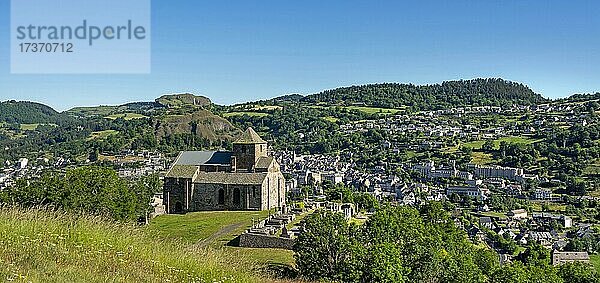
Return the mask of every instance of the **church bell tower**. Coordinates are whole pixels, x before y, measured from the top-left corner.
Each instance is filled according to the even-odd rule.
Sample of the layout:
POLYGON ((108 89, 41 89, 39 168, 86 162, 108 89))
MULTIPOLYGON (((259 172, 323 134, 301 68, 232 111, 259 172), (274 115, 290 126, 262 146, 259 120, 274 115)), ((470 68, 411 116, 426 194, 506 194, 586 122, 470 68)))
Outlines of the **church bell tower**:
POLYGON ((246 170, 250 172, 254 171, 255 164, 260 157, 267 157, 267 142, 262 139, 250 126, 241 136, 240 138, 233 143, 233 153, 236 158, 236 170, 241 171, 246 170))

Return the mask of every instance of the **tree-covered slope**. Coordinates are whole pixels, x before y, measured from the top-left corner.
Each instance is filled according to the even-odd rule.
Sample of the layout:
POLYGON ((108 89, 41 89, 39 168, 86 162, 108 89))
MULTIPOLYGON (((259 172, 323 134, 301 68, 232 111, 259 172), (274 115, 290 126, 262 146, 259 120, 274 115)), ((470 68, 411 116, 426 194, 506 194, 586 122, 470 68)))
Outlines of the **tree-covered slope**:
POLYGON ((67 118, 62 115, 50 107, 39 103, 31 102, 9 100, 11 101, 0 102, 0 122, 22 124, 46 123, 44 124, 52 123, 57 124, 67 118))
POLYGON ((541 95, 537 94, 525 85, 496 78, 480 79, 453 81, 448 81, 440 84, 426 85, 420 85, 391 83, 373 84, 338 88, 324 91, 320 93, 309 95, 304 98, 304 102, 315 103, 340 104, 346 105, 355 104, 363 104, 369 106, 392 108, 396 108, 404 106, 410 106, 420 110, 427 109, 441 109, 449 107, 466 106, 501 106, 517 104, 524 105, 535 104, 546 101, 541 95))

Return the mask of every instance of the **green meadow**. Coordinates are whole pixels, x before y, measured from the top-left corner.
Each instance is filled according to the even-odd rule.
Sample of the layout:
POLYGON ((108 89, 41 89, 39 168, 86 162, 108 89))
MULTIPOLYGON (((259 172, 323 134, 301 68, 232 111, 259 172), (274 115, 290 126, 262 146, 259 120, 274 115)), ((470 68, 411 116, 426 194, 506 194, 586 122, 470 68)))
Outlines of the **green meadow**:
POLYGON ((232 112, 224 113, 223 115, 224 117, 241 116, 246 115, 256 117, 263 117, 269 115, 266 113, 258 112, 246 111, 242 111, 240 112, 232 112))
POLYGON ((161 215, 152 220, 145 231, 155 238, 167 241, 177 241, 190 246, 217 249, 223 249, 239 258, 244 258, 247 263, 251 263, 254 266, 264 266, 269 264, 288 265, 293 265, 294 261, 292 251, 277 249, 253 249, 231 246, 230 242, 245 230, 251 227, 253 219, 255 221, 266 218, 269 213, 266 211, 209 211, 205 212, 195 212, 182 215, 161 215))
POLYGON ((122 118, 126 120, 130 120, 137 119, 146 118, 148 117, 141 114, 135 113, 122 113, 120 114, 116 114, 105 116, 104 118, 111 120, 116 120, 114 119, 122 118))
MULTIPOLYGON (((501 142, 505 142, 513 144, 519 144, 526 145, 534 143, 539 141, 541 140, 534 139, 529 137, 519 136, 511 136, 507 137, 504 137, 494 140, 493 141, 494 146, 497 150, 499 147, 501 142)), ((474 141, 461 144, 463 145, 461 146, 468 147, 474 149, 481 149, 483 145, 486 141, 484 140, 477 140, 479 141, 474 141)))
POLYGON ((111 135, 118 134, 119 132, 115 130, 106 130, 102 131, 92 132, 88 138, 88 140, 99 139, 104 139, 111 135))

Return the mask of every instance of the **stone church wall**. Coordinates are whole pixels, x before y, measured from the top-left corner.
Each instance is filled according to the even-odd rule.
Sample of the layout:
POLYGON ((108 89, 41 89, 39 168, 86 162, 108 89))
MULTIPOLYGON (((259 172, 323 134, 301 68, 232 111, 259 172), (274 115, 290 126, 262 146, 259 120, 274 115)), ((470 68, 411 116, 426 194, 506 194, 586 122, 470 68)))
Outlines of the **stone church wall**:
POLYGON ((165 206, 169 214, 170 213, 186 213, 186 185, 189 184, 189 189, 192 190, 192 180, 184 178, 165 178, 163 198, 165 206))
POLYGON ((261 210, 260 195, 261 187, 257 185, 237 185, 215 184, 202 184, 196 183, 194 186, 194 190, 190 207, 190 211, 219 210, 261 210), (219 190, 222 190, 223 199, 219 200, 220 194, 219 190), (239 199, 236 198, 235 193, 238 192, 239 199))
POLYGON ((269 173, 267 177, 266 185, 264 187, 263 196, 263 207, 268 208, 273 208, 282 207, 285 203, 285 179, 282 173, 278 172, 276 173, 269 173))

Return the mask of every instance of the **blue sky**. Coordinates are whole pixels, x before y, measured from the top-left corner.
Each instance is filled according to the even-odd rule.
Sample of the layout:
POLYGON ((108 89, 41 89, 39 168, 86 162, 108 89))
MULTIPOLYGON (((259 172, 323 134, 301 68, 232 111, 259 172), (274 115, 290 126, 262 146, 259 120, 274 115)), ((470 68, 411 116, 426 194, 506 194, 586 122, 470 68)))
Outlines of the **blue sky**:
POLYGON ((217 103, 226 104, 272 97, 292 93, 309 94, 334 87, 377 82, 409 82, 419 84, 435 83, 448 80, 482 77, 499 77, 525 83, 546 97, 563 97, 575 93, 600 91, 600 4, 595 1, 529 1, 525 0, 485 1, 312 1, 238 1, 152 0, 152 72, 148 75, 11 75, 9 52, 9 0, 0 0, 0 100, 13 99, 43 102, 59 110, 80 106, 116 104, 133 101, 150 101, 165 93, 190 92, 207 96, 217 103))

